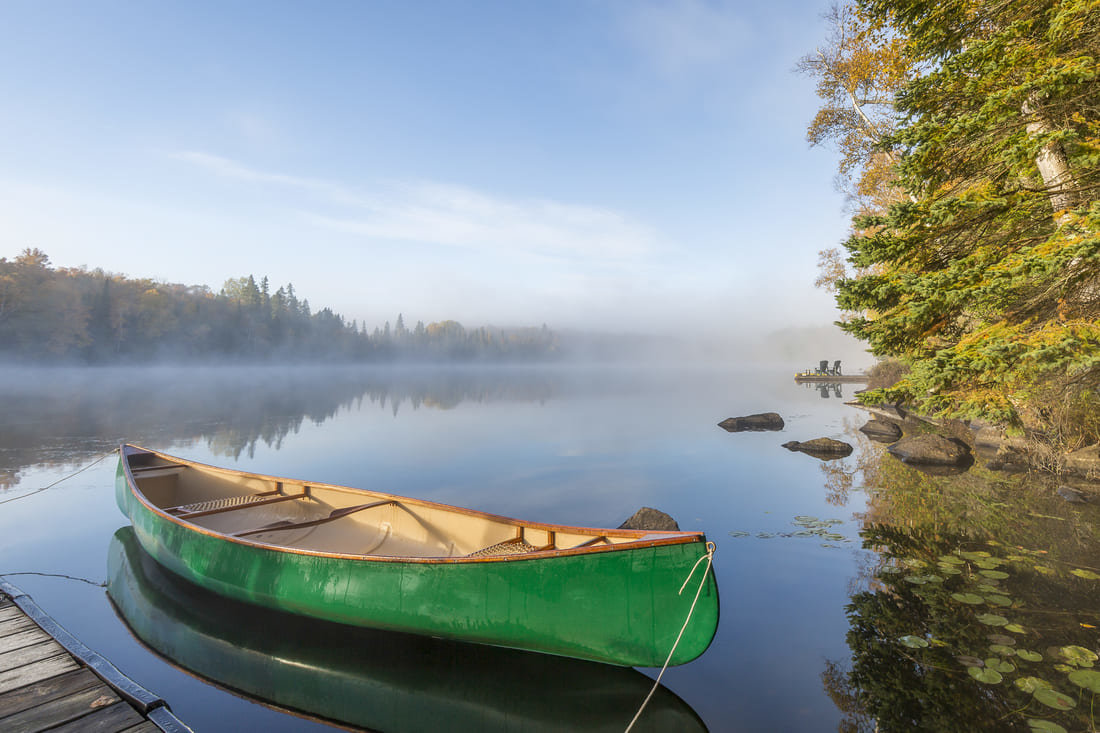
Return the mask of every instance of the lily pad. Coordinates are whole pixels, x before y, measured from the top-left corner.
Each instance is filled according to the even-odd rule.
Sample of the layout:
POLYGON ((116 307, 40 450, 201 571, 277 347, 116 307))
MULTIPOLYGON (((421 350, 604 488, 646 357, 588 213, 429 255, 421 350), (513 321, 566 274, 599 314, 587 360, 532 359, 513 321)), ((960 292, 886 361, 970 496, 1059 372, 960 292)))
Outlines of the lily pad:
POLYGON ((995 585, 987 583, 983 583, 976 586, 975 590, 983 593, 994 594, 999 594, 1003 593, 1002 589, 995 585))
POLYGON ((1026 633, 1026 629, 1018 623, 1012 623, 1004 626, 1004 629, 1013 633, 1022 634, 1026 633))
POLYGON ((955 658, 961 664, 966 667, 984 667, 984 662, 979 658, 966 655, 960 655, 955 658))
POLYGON ((840 534, 834 533, 826 533, 821 535, 823 539, 826 539, 832 541, 839 541, 845 539, 845 536, 840 534))
POLYGON ((986 551, 973 551, 971 552, 960 552, 959 555, 968 560, 977 561, 982 559, 991 557, 990 553, 986 551))
POLYGON ((885 566, 878 572, 885 574, 897 574, 903 571, 895 566, 885 566))
POLYGON ((1038 688, 1033 694, 1035 699, 1049 707, 1060 710, 1068 710, 1076 707, 1076 701, 1071 697, 1052 688, 1038 688))
POLYGON ((737 538, 738 537, 744 537, 749 536, 750 532, 737 530, 738 531, 733 531, 729 532, 729 536, 737 538))
POLYGON ((1003 571, 988 569, 979 570, 979 574, 986 578, 993 579, 1005 579, 1010 577, 1008 573, 1003 571))
POLYGON ((1005 660, 995 657, 991 657, 984 660, 986 669, 990 669, 1002 673, 1007 673, 1015 671, 1015 666, 1005 660))
POLYGON ((755 537, 765 539, 772 538, 775 536, 773 533, 763 532, 759 532, 755 537))
POLYGON ((1015 686, 1025 693, 1032 694, 1038 689, 1049 689, 1053 686, 1048 682, 1040 678, 1032 676, 1018 678, 1014 682, 1015 686))
POLYGON ((995 569, 1004 564, 1004 561, 998 558, 991 557, 989 558, 984 558, 976 561, 975 564, 979 567, 985 569, 995 569))
POLYGON ((1016 655, 1023 660, 1031 662, 1040 662, 1043 658, 1041 653, 1034 651, 1022 649, 1016 651, 1016 655))
POLYGON ((946 565, 939 565, 938 571, 946 575, 960 575, 963 571, 954 566, 946 565))
POLYGON ((1096 694, 1100 694, 1100 672, 1093 670, 1078 670, 1070 673, 1068 676, 1069 681, 1078 686, 1087 689, 1096 694))
POLYGON ((1084 569, 1074 569, 1069 572, 1071 574, 1081 578, 1092 580, 1100 580, 1100 575, 1090 570, 1084 569))
POLYGON ((1039 733, 1068 733, 1065 728, 1051 721, 1043 719, 1027 719, 1030 730, 1039 733))
POLYGON ((985 597, 985 601, 990 604, 1001 607, 1007 607, 1012 605, 1012 600, 1006 596, 994 594, 985 597))
POLYGON ((959 565, 963 564, 964 561, 955 555, 945 555, 938 558, 938 564, 959 565))
POLYGON ((1057 572, 1053 568, 1045 566, 1039 565, 1035 565, 1034 570, 1039 573, 1045 575, 1053 575, 1057 572))
POLYGON ((1010 646, 999 644, 992 644, 990 650, 996 654, 1004 656, 1014 656, 1017 651, 1010 646))
POLYGON ((975 605, 983 603, 983 597, 976 594, 958 592, 951 594, 951 598, 961 603, 975 605))
POLYGON ((1008 619, 1002 616, 988 613, 980 614, 975 618, 981 623, 993 626, 1006 626, 1008 623, 1008 619))
POLYGON ((1005 635, 996 633, 992 633, 985 636, 992 644, 1000 644, 1008 646, 1013 646, 1016 644, 1016 640, 1012 637, 1005 635))
POLYGON ((910 635, 899 637, 898 641, 905 646, 911 648, 925 648, 929 646, 929 642, 921 637, 910 635))
POLYGON ((978 681, 987 684, 998 684, 1003 680, 1003 676, 998 671, 976 667, 969 667, 968 670, 969 675, 978 681))
POLYGON ((1092 667, 1098 658, 1097 654, 1086 648, 1080 646, 1073 645, 1061 647, 1059 651, 1062 657, 1071 664, 1081 667, 1092 667))
POLYGON ((908 567, 915 569, 925 567, 927 563, 925 561, 915 558, 903 558, 902 563, 908 567))

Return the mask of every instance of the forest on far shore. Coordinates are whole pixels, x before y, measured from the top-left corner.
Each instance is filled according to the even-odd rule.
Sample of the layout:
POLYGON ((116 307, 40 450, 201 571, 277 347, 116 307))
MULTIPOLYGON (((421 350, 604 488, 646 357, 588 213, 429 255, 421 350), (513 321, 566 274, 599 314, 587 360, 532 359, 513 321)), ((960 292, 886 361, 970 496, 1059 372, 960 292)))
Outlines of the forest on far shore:
POLYGON ((37 249, 26 249, 14 259, 0 258, 0 360, 78 363, 214 360, 246 361, 276 359, 303 362, 319 359, 353 361, 540 361, 554 358, 559 352, 558 336, 546 326, 523 328, 477 328, 468 330, 454 320, 407 326, 402 316, 370 332, 355 320, 350 322, 327 307, 313 312, 307 299, 300 299, 291 283, 272 290, 266 276, 257 282, 253 275, 228 280, 217 294, 205 285, 190 286, 125 276, 96 269, 51 267, 47 254, 37 249))

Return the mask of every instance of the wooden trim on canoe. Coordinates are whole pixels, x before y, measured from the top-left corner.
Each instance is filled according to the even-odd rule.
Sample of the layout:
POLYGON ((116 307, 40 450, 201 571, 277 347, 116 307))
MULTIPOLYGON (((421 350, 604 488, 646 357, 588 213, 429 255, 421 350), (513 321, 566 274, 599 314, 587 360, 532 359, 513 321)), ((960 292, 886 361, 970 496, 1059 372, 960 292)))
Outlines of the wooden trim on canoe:
POLYGON ((496 562, 519 562, 577 555, 637 550, 652 547, 680 544, 705 543, 705 533, 688 531, 658 531, 598 528, 530 522, 458 506, 343 486, 312 482, 304 482, 210 465, 168 455, 130 444, 122 444, 118 450, 130 493, 147 509, 168 522, 185 526, 187 530, 219 539, 270 551, 330 558, 369 562, 441 564, 496 562), (308 484, 305 490, 309 495, 308 486, 351 493, 379 494, 389 497, 385 502, 392 502, 408 510, 403 504, 433 508, 514 526, 520 529, 525 527, 549 532, 551 544, 527 553, 506 555, 434 557, 370 555, 330 552, 270 544, 211 530, 185 521, 152 504, 138 488, 128 458, 135 454, 149 454, 178 466, 204 469, 228 475, 263 481, 275 481, 308 484), (608 544, 560 548, 555 547, 555 534, 560 533, 598 535, 608 540, 608 544), (611 536, 633 541, 610 543, 611 536))

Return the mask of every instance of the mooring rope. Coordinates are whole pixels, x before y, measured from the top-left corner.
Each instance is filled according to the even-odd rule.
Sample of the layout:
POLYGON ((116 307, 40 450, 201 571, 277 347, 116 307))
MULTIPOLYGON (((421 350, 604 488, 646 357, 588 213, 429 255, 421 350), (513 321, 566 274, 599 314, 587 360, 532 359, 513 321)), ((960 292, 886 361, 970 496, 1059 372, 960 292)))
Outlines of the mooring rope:
POLYGON ((45 491, 89 469, 108 457, 118 452, 117 448, 109 452, 102 455, 92 462, 86 465, 75 472, 64 477, 44 487, 37 489, 25 494, 0 501, 0 505, 4 504, 34 495, 45 491))
POLYGON ((107 582, 99 582, 76 576, 56 573, 52 573, 28 571, 0 573, 0 577, 21 576, 30 575, 46 577, 52 577, 80 581, 98 587, 107 587, 107 582))
POLYGON ((653 695, 660 685, 661 680, 690 621, 711 567, 716 546, 713 542, 706 542, 707 552, 696 561, 677 594, 682 594, 698 566, 706 559, 707 563, 700 583, 683 625, 680 630, 666 660, 657 677, 653 686, 630 723, 623 733, 629 733, 640 717, 653 695))

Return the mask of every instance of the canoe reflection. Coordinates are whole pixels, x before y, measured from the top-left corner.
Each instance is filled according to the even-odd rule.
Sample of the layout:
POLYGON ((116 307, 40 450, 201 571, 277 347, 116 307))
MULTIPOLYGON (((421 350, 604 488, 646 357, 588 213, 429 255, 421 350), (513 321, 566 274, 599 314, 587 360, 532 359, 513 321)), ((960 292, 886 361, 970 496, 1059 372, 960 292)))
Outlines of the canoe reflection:
MULTIPOLYGON (((321 622, 234 602, 204 590, 164 570, 140 548, 131 526, 117 530, 110 545, 108 595, 135 636, 167 661, 212 682, 265 703, 323 719, 381 731, 622 731, 651 687, 652 680, 635 670, 570 659, 321 622)), ((662 687, 657 691, 634 731, 706 731, 706 727, 691 708, 672 692, 662 687)))

